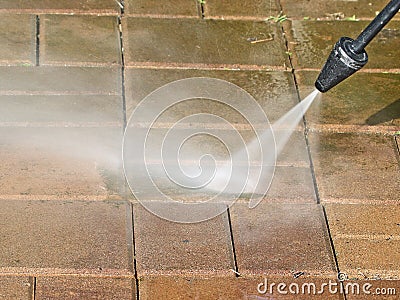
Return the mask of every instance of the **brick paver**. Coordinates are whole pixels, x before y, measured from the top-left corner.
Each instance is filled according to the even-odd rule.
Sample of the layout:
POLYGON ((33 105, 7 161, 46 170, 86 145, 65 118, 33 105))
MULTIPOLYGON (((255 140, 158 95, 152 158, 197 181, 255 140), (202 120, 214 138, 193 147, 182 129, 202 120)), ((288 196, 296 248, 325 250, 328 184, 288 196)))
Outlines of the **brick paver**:
POLYGON ((360 203, 365 202, 384 202, 399 201, 398 194, 400 178, 399 167, 396 157, 395 148, 393 137, 388 136, 350 133, 310 133, 311 150, 314 163, 317 183, 319 190, 321 201, 326 202, 332 201, 349 203, 354 202, 360 203))
POLYGON ((126 61, 127 65, 162 66, 190 66, 194 67, 208 65, 221 68, 225 67, 234 68, 247 65, 253 68, 271 68, 285 69, 289 64, 285 50, 284 42, 279 25, 262 22, 209 20, 175 19, 125 18, 123 24, 123 29, 125 33, 125 39, 126 61), (250 41, 267 39, 267 42, 252 43, 250 41))
POLYGON ((232 18, 255 19, 259 19, 264 20, 271 16, 275 17, 279 14, 280 10, 279 6, 275 0, 260 0, 252 1, 248 0, 242 1, 235 0, 227 2, 228 1, 209 0, 204 3, 205 11, 205 16, 208 18, 232 18))
POLYGON ((1 15, 0 22, 0 28, 4 28, 0 34, 0 42, 1 46, 0 51, 0 65, 35 65, 36 59, 36 20, 35 16, 27 15, 15 15, 7 14, 5 15, 1 15))
POLYGON ((94 94, 96 95, 121 94, 121 72, 120 68, 79 67, 78 67, 0 67, 0 94, 39 94, 43 95, 48 94, 94 94))
POLYGON ((0 12, 4 11, 6 12, 41 13, 59 13, 63 14, 68 13, 80 13, 103 14, 118 14, 120 10, 120 7, 116 1, 110 0, 87 0, 83 1, 79 0, 59 1, 41 0, 28 0, 16 1, 0 0, 0 12))
POLYGON ((24 201, 0 200, 1 205, 2 251, 0 255, 0 268, 4 271, 8 270, 14 273, 29 273, 33 272, 42 273, 67 273, 76 272, 81 273, 132 274, 132 261, 130 261, 130 250, 129 216, 127 212, 127 204, 123 202, 55 201, 24 201))
POLYGON ((127 15, 148 15, 157 17, 158 16, 183 17, 199 17, 201 14, 201 10, 199 2, 196 0, 176 0, 172 2, 168 1, 144 0, 125 0, 125 10, 127 15))
POLYGON ((41 28, 40 32, 41 36, 40 51, 40 63, 44 65, 117 65, 121 63, 118 23, 117 17, 101 16, 103 17, 91 16, 51 15, 45 15, 40 17, 41 28))
MULTIPOLYGON (((264 110, 266 115, 271 123, 275 121, 284 114, 298 102, 296 95, 295 87, 292 76, 289 72, 242 71, 216 70, 202 70, 190 69, 186 70, 166 69, 132 69, 130 68, 126 70, 126 90, 127 114, 129 117, 133 110, 140 101, 153 91, 162 86, 173 81, 193 77, 207 77, 221 79, 233 83, 248 92, 258 103, 264 110)), ((188 113, 200 106, 201 102, 197 101, 192 101, 190 106, 185 106, 183 111, 188 113)), ((226 108, 223 112, 219 113, 220 116, 226 118, 230 117, 225 114, 229 112, 226 108)), ((214 113, 221 110, 211 107, 207 106, 207 110, 214 113)), ((238 104, 230 99, 219 99, 235 105, 238 104)), ((231 121, 237 123, 237 120, 233 119, 231 121)))
POLYGON ((237 203, 231 208, 232 218, 232 228, 239 274, 248 275, 279 274, 291 274, 291 272, 304 272, 309 275, 330 274, 335 274, 335 268, 324 219, 321 207, 315 204, 268 204, 262 203, 254 209, 249 209, 247 205, 237 203))
POLYGON ((27 277, 7 276, 0 276, 0 299, 9 300, 19 299, 24 300, 28 300, 32 299, 33 293, 33 282, 32 278, 27 277))
POLYGON ((128 278, 105 278, 65 277, 38 277, 36 284, 36 294, 35 299, 74 299, 78 300, 83 299, 99 299, 122 300, 130 300, 136 297, 135 281, 128 278))

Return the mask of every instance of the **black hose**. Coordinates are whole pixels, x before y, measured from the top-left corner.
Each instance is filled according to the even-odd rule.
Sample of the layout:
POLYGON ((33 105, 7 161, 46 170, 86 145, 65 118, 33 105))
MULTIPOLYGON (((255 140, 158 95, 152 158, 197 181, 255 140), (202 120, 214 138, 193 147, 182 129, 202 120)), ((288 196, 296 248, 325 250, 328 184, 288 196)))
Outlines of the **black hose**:
POLYGON ((400 9, 400 0, 392 0, 376 17, 358 37, 352 44, 352 50, 356 53, 360 54, 363 50, 371 41, 382 29, 393 17, 400 9))

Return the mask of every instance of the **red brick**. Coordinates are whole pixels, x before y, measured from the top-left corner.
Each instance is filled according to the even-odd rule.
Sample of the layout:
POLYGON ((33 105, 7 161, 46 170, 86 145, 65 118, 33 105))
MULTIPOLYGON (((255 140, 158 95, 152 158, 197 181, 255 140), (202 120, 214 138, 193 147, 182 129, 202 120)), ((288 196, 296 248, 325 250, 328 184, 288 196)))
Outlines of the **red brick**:
POLYGON ((70 300, 91 299, 130 300, 135 299, 136 295, 135 283, 134 279, 126 278, 113 278, 105 277, 101 278, 75 277, 40 277, 37 279, 35 299, 66 299, 70 300))

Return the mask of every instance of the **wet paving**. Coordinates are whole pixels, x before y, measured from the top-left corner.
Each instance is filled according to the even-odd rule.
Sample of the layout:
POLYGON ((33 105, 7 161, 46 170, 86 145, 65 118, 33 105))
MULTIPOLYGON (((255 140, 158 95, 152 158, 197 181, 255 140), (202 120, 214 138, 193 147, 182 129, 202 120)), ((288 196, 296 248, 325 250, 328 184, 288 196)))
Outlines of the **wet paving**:
MULTIPOLYGON (((249 143, 257 133, 265 130, 314 90, 314 82, 335 42, 342 36, 356 37, 387 1, 267 0, 248 1, 186 0, 168 1, 140 0, 38 1, 0 1, 0 299, 296 299, 345 299, 342 293, 328 291, 312 294, 280 293, 277 288, 262 292, 266 282, 285 285, 311 283, 319 287, 331 281, 337 284, 338 272, 355 284, 371 283, 373 291, 400 291, 399 239, 400 161, 400 13, 395 17, 367 48, 369 63, 359 72, 330 91, 316 98, 275 162, 272 182, 256 208, 249 209, 253 194, 211 193, 214 197, 206 206, 211 191, 180 186, 171 188, 168 167, 176 161, 158 159, 169 131, 188 138, 180 149, 182 170, 201 170, 224 163, 230 154, 240 152, 241 142, 249 143), (146 96, 169 83, 192 77, 213 79, 205 89, 191 84, 172 93, 159 91, 159 97, 149 97, 148 105, 159 112, 151 125, 152 110, 131 118, 146 96), (141 135, 153 124, 147 147, 123 132, 141 135), (142 166, 129 153, 143 153, 148 148, 153 151, 142 166), (150 169, 158 172, 149 185, 140 182, 150 169), (163 101, 175 97, 180 101, 162 111, 163 101), (222 91, 225 100, 214 99, 213 90, 222 91), (238 95, 250 95, 253 101, 245 104, 238 95), (215 161, 204 159, 202 154, 212 152, 215 161), (178 223, 171 220, 196 220, 192 223, 178 223), (225 91, 225 81, 233 84, 225 91), (233 142, 238 133, 242 141, 233 142)), ((238 162, 240 172, 254 172, 264 162, 255 159, 238 162)), ((346 295, 347 299, 364 299, 362 295, 346 295)), ((385 299, 397 299, 395 295, 385 295, 385 299)))

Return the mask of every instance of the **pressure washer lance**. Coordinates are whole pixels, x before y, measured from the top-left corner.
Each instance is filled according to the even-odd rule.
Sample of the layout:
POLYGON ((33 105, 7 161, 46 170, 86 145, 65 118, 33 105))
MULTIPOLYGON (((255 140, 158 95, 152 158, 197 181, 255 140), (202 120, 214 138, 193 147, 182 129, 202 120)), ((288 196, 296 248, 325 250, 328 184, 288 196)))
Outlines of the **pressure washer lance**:
POLYGON ((319 75, 317 81, 315 82, 315 86, 319 91, 324 93, 344 80, 363 67, 368 62, 368 55, 364 49, 371 41, 394 16, 400 10, 400 0, 392 0, 376 17, 358 37, 355 41, 348 37, 341 37, 335 45, 319 75))

